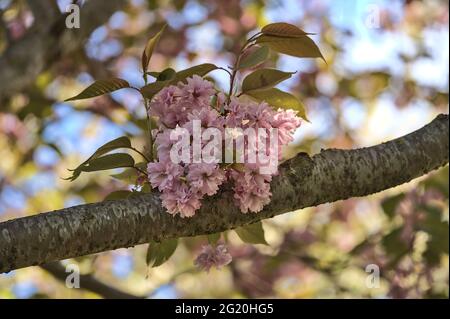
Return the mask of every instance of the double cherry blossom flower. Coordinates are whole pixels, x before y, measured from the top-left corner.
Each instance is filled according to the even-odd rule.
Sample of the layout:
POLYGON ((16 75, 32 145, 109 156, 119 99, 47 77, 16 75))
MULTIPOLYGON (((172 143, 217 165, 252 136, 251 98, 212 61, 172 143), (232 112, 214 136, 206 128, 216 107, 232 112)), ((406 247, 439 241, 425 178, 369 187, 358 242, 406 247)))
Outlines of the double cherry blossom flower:
MULTIPOLYGON (((158 121, 158 129, 153 132, 155 139, 158 160, 148 164, 147 170, 151 186, 158 189, 161 193, 162 203, 169 213, 174 215, 178 214, 182 217, 192 217, 201 206, 202 197, 215 195, 223 184, 230 183, 236 204, 243 213, 262 211, 264 206, 271 201, 270 182, 273 175, 277 174, 276 170, 270 174, 261 173, 259 162, 247 162, 248 157, 247 150, 243 157, 245 162, 238 166, 228 163, 213 163, 185 161, 174 163, 171 159, 171 149, 177 141, 171 140, 171 132, 182 127, 192 134, 194 120, 200 122, 202 129, 214 128, 220 131, 227 129, 276 129, 277 135, 277 148, 264 147, 263 152, 281 159, 281 146, 285 145, 292 141, 294 132, 301 124, 300 118, 296 116, 296 112, 291 110, 274 110, 266 103, 260 103, 245 101, 233 96, 228 104, 224 94, 215 90, 212 83, 195 75, 184 83, 164 88, 154 98, 150 104, 150 116, 156 117, 158 121)), ((261 152, 260 146, 268 143, 268 136, 258 141, 257 151, 261 152)), ((222 143, 223 153, 235 151, 227 149, 225 143, 222 143)), ((244 146, 249 148, 247 140, 243 139, 244 146)), ((209 268, 209 262, 204 262, 205 268, 209 268)), ((226 264, 226 258, 219 263, 226 264)), ((202 142, 202 148, 207 146, 202 142)), ((227 254, 217 254, 222 256, 227 254)))

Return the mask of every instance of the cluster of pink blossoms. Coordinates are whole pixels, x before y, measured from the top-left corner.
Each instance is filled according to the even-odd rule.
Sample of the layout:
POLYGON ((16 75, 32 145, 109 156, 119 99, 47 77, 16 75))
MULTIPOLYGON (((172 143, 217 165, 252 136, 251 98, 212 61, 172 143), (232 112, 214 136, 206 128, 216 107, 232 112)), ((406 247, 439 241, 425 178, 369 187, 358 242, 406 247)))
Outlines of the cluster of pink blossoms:
MULTIPOLYGON (((257 161, 249 163, 246 161, 248 154, 243 155, 244 161, 239 167, 225 163, 194 163, 192 156, 186 161, 177 163, 171 162, 170 152, 173 145, 178 141, 170 139, 171 131, 178 128, 183 128, 192 134, 194 120, 201 121, 201 129, 214 128, 224 133, 225 129, 239 128, 243 130, 248 128, 269 130, 276 128, 278 147, 274 149, 265 146, 264 151, 268 155, 276 150, 276 159, 281 158, 281 146, 292 141, 294 132, 301 124, 300 118, 296 116, 296 112, 291 110, 274 110, 266 103, 259 103, 243 101, 233 96, 228 104, 225 95, 215 90, 212 83, 195 75, 184 83, 164 88, 155 96, 150 105, 150 115, 158 118, 158 128, 154 132, 158 161, 149 163, 147 168, 150 184, 161 192, 162 204, 170 214, 178 214, 182 217, 192 217, 200 207, 202 198, 216 194, 222 184, 229 182, 232 186, 236 203, 243 213, 252 212, 258 212, 271 200, 270 184, 272 177, 277 171, 263 174, 260 169, 262 164, 257 161)), ((268 144, 269 133, 260 145, 268 144)), ((202 141, 201 148, 207 147, 206 143, 202 141)), ((223 149, 223 155, 229 150, 223 149)))
POLYGON ((193 264, 202 270, 209 271, 213 266, 219 269, 220 268, 228 264, 232 261, 232 257, 229 253, 227 249, 224 244, 220 244, 214 247, 211 245, 206 245, 202 246, 202 249, 193 264))

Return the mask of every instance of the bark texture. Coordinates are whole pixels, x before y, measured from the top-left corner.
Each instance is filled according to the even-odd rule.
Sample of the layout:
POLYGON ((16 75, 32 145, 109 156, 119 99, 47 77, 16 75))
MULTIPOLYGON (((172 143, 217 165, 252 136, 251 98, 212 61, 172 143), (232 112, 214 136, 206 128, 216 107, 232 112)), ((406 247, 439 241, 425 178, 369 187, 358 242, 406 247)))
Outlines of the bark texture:
POLYGON ((200 210, 191 218, 174 217, 165 212, 156 193, 147 194, 123 200, 111 201, 76 206, 55 211, 12 220, 0 223, 0 273, 24 267, 46 263, 53 261, 166 239, 214 233, 234 228, 298 209, 349 198, 369 195, 402 184, 447 164, 449 159, 449 122, 448 115, 439 115, 436 119, 424 127, 410 134, 389 142, 366 148, 351 150, 341 150, 329 149, 311 157, 303 153, 281 165, 280 174, 272 182, 272 201, 259 213, 242 214, 233 202, 232 193, 223 192, 205 200, 200 210))

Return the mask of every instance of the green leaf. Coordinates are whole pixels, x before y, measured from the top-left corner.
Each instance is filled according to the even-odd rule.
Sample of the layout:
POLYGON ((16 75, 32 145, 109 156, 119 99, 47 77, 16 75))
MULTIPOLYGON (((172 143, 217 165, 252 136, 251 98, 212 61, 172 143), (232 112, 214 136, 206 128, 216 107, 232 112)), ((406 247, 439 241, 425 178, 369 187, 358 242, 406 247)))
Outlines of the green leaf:
POLYGON ((405 198, 405 195, 406 194, 402 193, 385 199, 381 202, 381 206, 384 212, 389 218, 393 218, 395 215, 396 210, 401 201, 405 198))
POLYGON ((118 190, 120 191, 116 191, 112 192, 105 197, 104 200, 104 201, 113 200, 125 199, 129 197, 133 194, 133 192, 125 190, 118 190))
POLYGON ((123 153, 115 153, 113 154, 108 154, 104 156, 92 159, 85 165, 81 167, 81 171, 86 172, 98 171, 103 170, 126 167, 134 167, 134 160, 129 154, 123 153))
POLYGON ((89 172, 105 170, 117 168, 128 167, 134 167, 134 160, 129 154, 121 153, 113 153, 115 154, 110 154, 100 157, 93 158, 89 160, 82 164, 72 171, 72 176, 65 179, 68 180, 73 181, 83 172, 89 172))
POLYGON ((74 181, 80 174, 85 166, 91 161, 113 150, 121 148, 126 148, 131 149, 131 143, 128 137, 123 136, 106 143, 95 151, 94 154, 90 156, 87 160, 80 164, 77 168, 73 169, 73 175, 65 180, 74 181))
POLYGON ((271 49, 280 53, 302 58, 322 58, 325 62, 325 60, 319 49, 312 39, 306 35, 294 38, 290 37, 283 37, 268 35, 262 35, 256 39, 256 43, 259 44, 266 45, 271 48, 271 49))
POLYGON ((216 233, 207 235, 208 241, 210 244, 215 245, 218 241, 220 239, 221 233, 219 232, 220 233, 216 233))
POLYGON ((392 268, 408 253, 409 249, 407 242, 401 238, 403 227, 398 227, 383 237, 381 242, 386 252, 389 257, 389 262, 387 268, 392 268))
POLYGON ((241 240, 246 243, 255 244, 263 244, 267 245, 267 243, 265 239, 264 230, 261 222, 257 222, 252 224, 237 228, 235 231, 241 240))
POLYGON ((79 94, 75 96, 65 100, 66 102, 76 100, 86 99, 98 96, 118 90, 122 88, 129 88, 130 86, 128 82, 122 79, 116 78, 111 78, 113 79, 101 80, 96 81, 84 90, 79 94))
POLYGON ((91 159, 93 159, 105 154, 113 150, 121 148, 131 148, 131 142, 128 137, 124 136, 117 138, 103 145, 94 152, 94 153, 85 163, 91 159))
POLYGON ((123 171, 123 172, 116 174, 111 175, 111 177, 129 184, 132 184, 136 182, 137 177, 137 173, 135 169, 133 168, 128 168, 123 171))
POLYGON ((264 68, 265 69, 260 69, 253 72, 244 78, 242 88, 243 93, 254 90, 261 90, 265 89, 270 88, 287 79, 291 77, 295 72, 285 72, 278 70, 274 69, 264 68))
POLYGON ((143 52, 142 57, 142 68, 143 72, 146 72, 152 55, 155 48, 160 38, 162 33, 167 25, 164 25, 161 29, 156 35, 149 39, 143 52))
POLYGON ((161 73, 162 72, 151 71, 149 72, 145 72, 146 75, 149 75, 154 78, 157 79, 157 78, 161 73))
POLYGON ((264 62, 268 58, 269 54, 269 48, 266 46, 262 46, 257 49, 242 59, 241 60, 239 64, 238 69, 249 68, 254 67, 264 62))
POLYGON ((197 75, 202 77, 214 70, 219 69, 216 65, 208 63, 204 63, 206 64, 202 64, 195 66, 189 68, 178 72, 177 73, 174 80, 174 84, 178 83, 180 81, 184 82, 187 78, 194 76, 192 75, 197 75))
POLYGON ((302 30, 296 26, 288 23, 280 22, 282 23, 274 23, 264 26, 261 31, 263 34, 268 35, 286 37, 299 37, 307 35, 312 33, 307 33, 302 30))
POLYGON ((423 256, 429 266, 435 266, 439 265, 440 261, 441 261, 442 255, 447 254, 448 256, 448 240, 447 242, 443 242, 439 240, 432 236, 427 243, 427 247, 425 252, 424 252, 423 256))
POLYGON ((304 107, 303 103, 294 96, 288 93, 275 88, 263 90, 258 90, 245 92, 245 94, 259 101, 264 101, 275 108, 292 109, 298 111, 297 115, 303 118, 304 120, 309 121, 306 115, 305 107, 304 107))
POLYGON ((148 163, 144 162, 138 162, 140 163, 136 163, 135 166, 136 167, 144 171, 148 170, 147 169, 147 167, 148 163))
POLYGON ((170 85, 172 81, 168 80, 166 81, 157 81, 146 85, 140 89, 142 95, 146 98, 150 100, 160 91, 166 86, 170 85))
POLYGON ((157 81, 163 81, 170 80, 174 79, 174 78, 176 74, 175 70, 171 68, 168 68, 159 73, 157 77, 157 81))
POLYGON ((159 243, 153 242, 149 243, 146 259, 147 265, 151 267, 156 267, 161 265, 165 262, 172 256, 176 249, 178 244, 178 239, 168 239, 170 240, 165 240, 159 243))
POLYGON ((368 239, 366 239, 361 242, 353 247, 348 253, 350 255, 359 255, 370 243, 368 239))
POLYGON ((436 266, 441 260, 441 256, 445 254, 449 255, 449 225, 447 221, 443 220, 442 208, 437 206, 425 205, 420 205, 420 208, 425 211, 425 219, 418 225, 418 229, 426 231, 430 237, 427 243, 427 247, 424 253, 424 258, 430 266, 436 266))

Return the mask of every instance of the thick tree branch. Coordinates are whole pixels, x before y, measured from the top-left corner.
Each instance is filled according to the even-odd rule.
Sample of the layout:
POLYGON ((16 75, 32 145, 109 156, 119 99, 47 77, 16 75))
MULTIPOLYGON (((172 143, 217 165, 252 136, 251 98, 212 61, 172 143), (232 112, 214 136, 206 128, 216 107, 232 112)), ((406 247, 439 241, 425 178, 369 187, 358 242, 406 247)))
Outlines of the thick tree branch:
POLYGON ((55 0, 28 0, 27 3, 32 13, 34 21, 32 27, 34 32, 39 32, 44 33, 48 32, 52 24, 52 21, 56 21, 61 14, 55 0))
MULTIPOLYGON (((91 275, 87 274, 83 275, 80 275, 80 287, 87 290, 91 291, 107 299, 143 299, 144 297, 134 295, 121 291, 98 280, 91 275)), ((66 272, 64 267, 58 262, 53 262, 40 266, 45 270, 59 280, 65 282, 68 275, 66 272)))
POLYGON ((0 223, 0 272, 5 272, 15 269, 88 254, 170 238, 193 236, 219 232, 299 209, 358 196, 364 196, 402 184, 447 164, 449 159, 449 122, 448 115, 440 115, 428 125, 406 136, 372 147, 353 150, 326 150, 312 157, 302 153, 280 166, 280 174, 272 182, 272 199, 262 212, 255 214, 242 214, 233 203, 232 194, 227 191, 205 200, 201 209, 191 218, 174 217, 165 212, 156 193, 147 194, 124 200, 111 201, 82 205, 0 223))
POLYGON ((68 29, 65 24, 65 15, 55 11, 54 6, 48 4, 49 0, 34 0, 29 2, 32 12, 36 15, 34 24, 23 38, 11 45, 0 58, 0 108, 2 99, 15 93, 23 91, 34 83, 37 76, 50 65, 58 60, 59 56, 71 53, 83 46, 92 32, 98 27, 106 23, 111 15, 125 5, 126 1, 120 0, 98 1, 89 1, 80 9, 80 29, 68 29))

